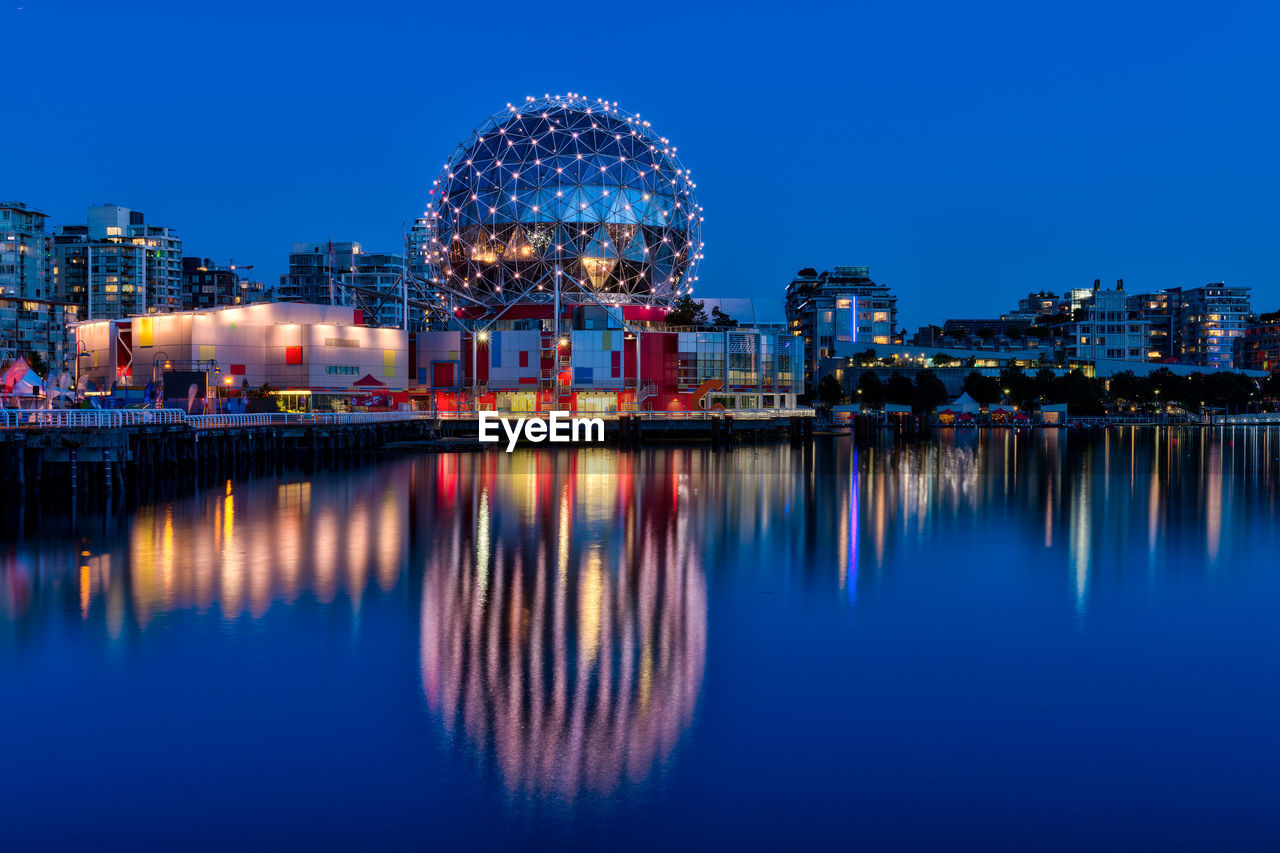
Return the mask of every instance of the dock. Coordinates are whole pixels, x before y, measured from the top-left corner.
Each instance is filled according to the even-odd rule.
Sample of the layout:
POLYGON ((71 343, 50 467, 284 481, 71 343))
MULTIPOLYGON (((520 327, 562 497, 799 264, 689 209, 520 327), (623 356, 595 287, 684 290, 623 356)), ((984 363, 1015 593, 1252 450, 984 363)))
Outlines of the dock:
MULTIPOLYGON (((175 483, 201 484, 219 478, 299 469, 312 470, 370 460, 385 452, 449 452, 499 449, 506 443, 481 445, 477 438, 477 412, 274 413, 262 414, 190 415, 175 409, 134 410, 0 410, 0 463, 4 487, 51 493, 91 491, 110 500, 127 489, 137 494, 175 483)), ((735 444, 809 440, 813 434, 813 410, 789 410, 774 412, 660 412, 582 413, 582 417, 600 417, 605 423, 605 444, 627 447, 673 442, 709 442, 717 448, 732 448, 735 444)), ((548 413, 503 413, 501 417, 546 417, 548 413)), ((553 448, 592 446, 588 445, 521 444, 526 447, 553 448)))

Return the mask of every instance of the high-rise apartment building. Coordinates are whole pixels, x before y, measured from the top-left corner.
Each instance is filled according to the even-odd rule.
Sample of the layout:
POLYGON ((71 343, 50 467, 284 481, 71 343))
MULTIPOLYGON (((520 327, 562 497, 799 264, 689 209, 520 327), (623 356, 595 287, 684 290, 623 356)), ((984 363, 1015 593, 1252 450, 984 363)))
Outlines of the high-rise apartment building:
POLYGON ((47 237, 45 227, 47 215, 20 202, 0 202, 0 295, 30 298, 46 298, 49 293, 49 271, 47 237))
POLYGON ((182 241, 171 228, 146 224, 143 213, 109 203, 89 208, 86 225, 65 225, 54 235, 52 243, 53 291, 58 299, 77 305, 83 319, 117 319, 141 314, 173 312, 182 309, 182 241))
MULTIPOLYGON (((406 258, 403 254, 365 252, 360 242, 327 242, 295 243, 289 258, 289 272, 281 276, 276 299, 322 304, 342 304, 363 307, 364 320, 367 324, 398 328, 403 324, 404 293, 397 283, 406 268, 406 258)), ((421 324, 422 312, 420 307, 410 306, 410 325, 421 324)), ((412 263, 420 263, 412 255, 408 260, 412 263)), ((419 273, 426 274, 425 268, 420 268, 419 273)))
POLYGON ((282 300, 299 301, 317 304, 335 304, 341 302, 339 290, 343 277, 355 270, 356 258, 362 251, 361 243, 346 241, 327 241, 311 243, 295 243, 289 256, 288 272, 281 275, 276 297, 282 300))
POLYGON ((1070 360, 1093 362, 1101 360, 1146 361, 1149 341, 1149 323, 1130 310, 1128 294, 1123 290, 1123 281, 1118 282, 1115 290, 1105 290, 1096 282, 1088 298, 1078 298, 1079 317, 1070 324, 1067 339, 1067 354, 1070 360))
POLYGON ((0 366, 18 357, 26 358, 42 377, 63 369, 74 370, 74 335, 70 327, 77 319, 76 306, 60 302, 14 296, 0 295, 0 366))
POLYGON ((1238 369, 1247 369, 1271 371, 1280 370, 1280 312, 1265 313, 1248 324, 1242 336, 1235 339, 1235 353, 1234 366, 1238 369))
POLYGON ((897 299, 886 285, 876 283, 869 277, 869 266, 837 266, 832 270, 819 273, 811 268, 801 269, 786 289, 785 299, 788 328, 791 334, 804 338, 806 359, 805 382, 808 389, 813 390, 822 377, 816 375, 822 359, 834 356, 836 342, 876 344, 889 344, 895 341, 897 324, 897 299))
POLYGON ((1234 369, 1235 340, 1243 336, 1252 314, 1248 287, 1230 287, 1221 282, 1194 288, 1181 288, 1175 335, 1175 355, 1180 362, 1216 369, 1234 369))
POLYGON ((185 257, 183 261, 183 310, 191 310, 248 304, 266 299, 266 294, 263 282, 243 279, 235 266, 222 267, 205 258, 185 257))
POLYGON ((1175 359, 1174 345, 1175 329, 1180 303, 1180 288, 1170 288, 1165 290, 1129 295, 1129 310, 1148 323, 1147 359, 1154 361, 1167 361, 1175 359))
MULTIPOLYGON (((368 306, 364 317, 365 323, 386 327, 402 327, 404 319, 404 303, 402 289, 396 286, 405 270, 406 259, 403 255, 392 253, 362 253, 354 256, 354 270, 342 277, 343 284, 359 288, 359 293, 351 293, 348 298, 354 303, 368 306), (384 294, 386 298, 374 298, 372 292, 384 294)), ((421 319, 422 309, 409 306, 409 321, 413 325, 421 319)))

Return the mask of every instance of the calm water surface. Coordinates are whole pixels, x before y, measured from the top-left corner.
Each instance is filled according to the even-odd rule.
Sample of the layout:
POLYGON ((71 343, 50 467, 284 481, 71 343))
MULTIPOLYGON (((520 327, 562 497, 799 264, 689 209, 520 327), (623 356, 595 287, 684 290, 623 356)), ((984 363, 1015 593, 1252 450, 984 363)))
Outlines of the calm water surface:
POLYGON ((929 445, 858 447, 841 438, 806 448, 595 450, 422 456, 341 472, 244 481, 111 517, 81 514, 76 525, 7 507, 0 558, 0 846, 9 849, 105 846, 366 846, 515 849, 538 844, 616 849, 809 846, 875 849, 1280 849, 1280 458, 1280 432, 1121 431, 1098 437, 961 432, 929 445))

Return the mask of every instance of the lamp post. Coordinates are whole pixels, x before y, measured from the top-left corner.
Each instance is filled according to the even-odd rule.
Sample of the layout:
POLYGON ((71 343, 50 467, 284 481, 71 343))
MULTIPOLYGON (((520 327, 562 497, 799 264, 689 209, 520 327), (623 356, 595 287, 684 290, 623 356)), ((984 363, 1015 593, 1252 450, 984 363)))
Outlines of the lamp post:
POLYGON ((166 352, 160 351, 153 356, 153 367, 152 382, 155 389, 155 399, 157 403, 156 408, 163 408, 164 403, 163 378, 163 374, 158 372, 158 367, 163 359, 163 370, 171 369, 172 363, 166 352))
POLYGON ((75 372, 74 381, 74 394, 78 396, 79 392, 80 359, 87 357, 91 358, 92 354, 83 340, 78 338, 76 352, 74 359, 75 372))

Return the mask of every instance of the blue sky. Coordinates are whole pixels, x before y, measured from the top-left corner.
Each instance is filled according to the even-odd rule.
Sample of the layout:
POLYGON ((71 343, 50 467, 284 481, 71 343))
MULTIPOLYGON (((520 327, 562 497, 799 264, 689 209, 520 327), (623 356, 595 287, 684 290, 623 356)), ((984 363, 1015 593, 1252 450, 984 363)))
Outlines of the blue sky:
POLYGON ((484 116, 525 95, 573 91, 617 101, 677 143, 706 209, 700 295, 777 296, 797 268, 863 263, 898 292, 903 325, 1007 311, 1029 289, 1060 289, 1123 277, 1131 290, 1219 280, 1253 287, 1256 310, 1280 309, 1280 168, 1280 52, 1274 48, 1280 13, 1263 3, 613 4, 157 3, 115 4, 4 0, 0 21, 6 68, 19 84, 6 95, 6 166, 0 172, 0 197, 22 200, 48 211, 56 223, 81 222, 88 204, 114 202, 145 211, 149 221, 179 228, 189 253, 256 266, 255 273, 274 283, 293 241, 354 238, 373 250, 395 250, 447 154, 484 116))

